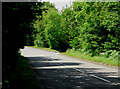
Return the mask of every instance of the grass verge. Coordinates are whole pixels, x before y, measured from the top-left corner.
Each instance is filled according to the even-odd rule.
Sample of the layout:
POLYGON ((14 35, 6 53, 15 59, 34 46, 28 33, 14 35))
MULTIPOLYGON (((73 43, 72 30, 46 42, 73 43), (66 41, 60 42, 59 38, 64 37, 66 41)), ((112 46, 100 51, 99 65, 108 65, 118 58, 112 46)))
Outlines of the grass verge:
POLYGON ((78 51, 74 51, 70 50, 71 51, 68 51, 62 54, 67 55, 74 57, 79 58, 83 60, 87 60, 97 62, 99 62, 103 64, 114 66, 118 66, 118 60, 114 60, 104 57, 100 56, 96 56, 92 57, 90 55, 86 54, 83 52, 78 51))
MULTIPOLYGON (((83 52, 77 51, 69 50, 67 51, 60 54, 62 54, 74 57, 79 58, 82 60, 87 60, 97 62, 108 65, 114 66, 118 66, 118 60, 112 60, 108 58, 100 56, 96 56, 92 57, 90 55, 86 54, 83 52)), ((29 46, 27 47, 31 47, 45 50, 50 51, 58 52, 58 51, 48 48, 37 47, 33 46, 29 46)))
POLYGON ((16 72, 14 74, 10 75, 10 78, 12 79, 10 79, 12 82, 10 86, 12 86, 9 88, 13 87, 12 88, 16 89, 20 88, 18 89, 40 89, 38 82, 38 80, 36 78, 34 73, 30 67, 30 66, 27 61, 23 56, 20 56, 18 60, 18 62, 16 68, 16 72))

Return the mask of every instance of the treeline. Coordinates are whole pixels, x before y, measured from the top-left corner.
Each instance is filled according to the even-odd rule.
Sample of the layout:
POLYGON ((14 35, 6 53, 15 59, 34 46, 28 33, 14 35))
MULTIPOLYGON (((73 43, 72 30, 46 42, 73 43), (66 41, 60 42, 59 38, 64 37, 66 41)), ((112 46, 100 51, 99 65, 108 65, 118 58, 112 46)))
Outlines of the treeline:
MULTIPOLYGON (((34 37, 30 36, 32 33, 33 29, 32 22, 37 18, 34 16, 38 15, 42 15, 42 9, 39 7, 43 7, 41 6, 45 4, 43 3, 38 2, 40 3, 31 2, 33 3, 16 2, 3 2, 2 5, 2 74, 3 76, 2 81, 2 85, 3 89, 8 89, 6 88, 15 89, 19 87, 15 87, 16 81, 14 81, 15 77, 17 77, 13 75, 16 75, 18 70, 16 68, 18 62, 20 57, 20 53, 19 50, 20 48, 24 48, 24 45, 28 44, 32 44, 33 39, 28 42, 26 39, 30 39, 34 37)), ((22 83, 18 83, 20 84, 22 83)), ((22 85, 18 85, 20 86, 22 85)))
POLYGON ((70 49, 82 51, 91 55, 91 56, 100 55, 113 58, 113 59, 117 59, 118 53, 118 52, 120 49, 120 19, 119 21, 120 15, 120 3, 118 2, 73 2, 73 5, 62 10, 61 13, 53 7, 46 6, 44 7, 48 9, 42 13, 42 16, 36 16, 39 18, 35 21, 34 26, 35 28, 33 38, 34 36, 34 42, 35 46, 40 47, 49 47, 56 50, 61 51, 65 51, 68 49, 70 49))
POLYGON ((54 5, 50 4, 49 2, 45 3, 40 3, 42 2, 36 3, 27 3, 21 2, 17 3, 15 2, 13 3, 2 3, 2 61, 2 67, 3 81, 2 79, 3 84, 3 88, 13 88, 14 86, 14 82, 16 81, 12 81, 12 78, 14 78, 13 73, 16 73, 16 65, 19 59, 20 54, 18 53, 20 48, 24 48, 24 45, 34 45, 40 47, 47 47, 60 51, 65 51, 69 49, 71 49, 77 51, 81 51, 89 54, 92 56, 98 55, 102 55, 107 57, 111 57, 113 59, 117 59, 118 53, 120 49, 120 19, 119 21, 120 15, 120 3, 114 2, 73 2, 72 6, 64 9, 60 12, 56 9, 54 5))

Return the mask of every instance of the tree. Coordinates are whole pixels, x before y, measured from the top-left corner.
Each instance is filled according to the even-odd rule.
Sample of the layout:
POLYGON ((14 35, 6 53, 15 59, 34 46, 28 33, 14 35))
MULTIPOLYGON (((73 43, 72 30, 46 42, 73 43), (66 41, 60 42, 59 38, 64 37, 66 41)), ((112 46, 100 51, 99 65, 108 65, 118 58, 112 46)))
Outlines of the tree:
MULTIPOLYGON (((19 49, 24 47, 26 40, 25 42, 25 38, 26 34, 31 34, 32 30, 31 23, 35 17, 36 12, 38 14, 37 10, 32 9, 34 8, 38 8, 36 7, 39 5, 40 7, 42 4, 43 3, 38 3, 38 5, 37 6, 36 3, 30 3, 18 2, 10 3, 5 2, 3 3, 2 4, 2 25, 3 23, 2 29, 3 27, 2 32, 2 50, 3 66, 3 88, 8 88, 8 85, 6 86, 5 80, 9 81, 10 84, 9 85, 11 87, 13 87, 12 82, 12 80, 11 80, 9 75, 15 72, 16 71, 15 67, 16 69, 16 62, 17 64, 19 54, 18 53, 19 49)), ((40 14, 42 10, 40 8, 39 11, 39 15, 42 15, 40 14)))

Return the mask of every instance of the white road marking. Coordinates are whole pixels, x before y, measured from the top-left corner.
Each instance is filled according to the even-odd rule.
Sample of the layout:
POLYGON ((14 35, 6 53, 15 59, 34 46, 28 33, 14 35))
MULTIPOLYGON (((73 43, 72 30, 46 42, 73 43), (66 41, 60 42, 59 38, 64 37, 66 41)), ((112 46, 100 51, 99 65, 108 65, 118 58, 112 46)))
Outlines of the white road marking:
POLYGON ((74 68, 75 70, 80 72, 85 73, 85 72, 78 69, 74 68))
MULTIPOLYGON (((94 75, 89 75, 91 76, 98 79, 102 80, 106 82, 112 82, 110 81, 105 79, 94 75)), ((84 71, 74 68, 72 69, 76 69, 75 70, 83 73, 85 73, 84 71)), ((65 63, 64 65, 66 66, 65 63)), ((62 63, 61 62, 61 64, 62 64, 62 63)), ((86 74, 87 74, 88 73, 86 73, 86 74)))
MULTIPOLYGON (((110 81, 105 79, 94 75, 89 75, 91 76, 104 81, 107 82, 112 82, 110 81)), ((85 73, 85 72, 78 69, 74 68, 75 70, 80 72, 85 73)), ((87 74, 87 73, 86 72, 86 74, 87 74)))
MULTIPOLYGON (((106 82, 112 82, 110 81, 105 79, 94 75, 89 75, 95 78, 99 79, 106 82)), ((72 69, 76 69, 75 70, 83 73, 85 73, 84 71, 74 68, 72 69)), ((64 66, 68 66, 66 65, 64 64, 64 66)), ((62 64, 64 63, 59 63, 62 64)), ((87 74, 88 73, 86 73, 86 74, 87 74)))
POLYGON ((58 52, 54 54, 59 54, 59 52, 58 52))
POLYGON ((105 79, 94 75, 89 75, 91 76, 104 81, 107 82, 112 82, 110 81, 105 79))
MULTIPOLYGON (((61 69, 61 68, 72 68, 75 69, 76 71, 82 72, 82 73, 85 73, 85 72, 76 68, 79 68, 79 66, 69 66, 62 63, 59 63, 59 64, 63 64, 64 66, 52 66, 52 67, 32 67, 32 69, 58 69, 58 68, 61 69)), ((95 75, 89 75, 100 80, 105 81, 105 82, 111 82, 112 81, 106 80, 106 79, 99 77, 95 75)), ((32 61, 31 61, 32 62, 32 61)), ((87 74, 87 73, 86 73, 87 74)))
MULTIPOLYGON (((98 76, 92 74, 89 74, 90 72, 87 73, 86 71, 83 70, 83 71, 79 69, 76 68, 83 68, 86 67, 86 65, 88 65, 87 63, 85 66, 79 66, 79 67, 76 66, 67 66, 67 65, 64 65, 64 66, 54 66, 54 67, 31 67, 36 69, 51 69, 54 68, 55 69, 56 68, 56 69, 59 69, 59 68, 72 68, 75 69, 76 71, 82 72, 83 74, 86 74, 94 78, 99 79, 99 80, 105 81, 105 82, 112 82, 112 81, 107 80, 101 77, 98 77, 98 76)), ((37 51, 37 52, 34 52, 38 54, 35 54, 32 52, 31 48, 30 50, 28 50, 28 51, 30 51, 31 53, 28 52, 22 52, 25 56, 27 56, 27 57, 32 57, 33 56, 34 57, 34 56, 37 56, 40 57, 41 56, 41 57, 45 57, 45 56, 51 59, 53 58, 54 59, 55 57, 57 57, 56 55, 60 53, 58 53, 57 52, 52 54, 44 54, 44 52, 42 52, 43 55, 40 55, 41 52, 39 52, 37 51), (34 55, 33 54, 34 54, 34 55), (31 55, 32 55, 32 56, 31 55)), ((113 69, 110 69, 107 71, 104 70, 103 72, 109 72, 109 70, 112 72, 116 72, 116 70, 115 71, 113 70, 114 68, 113 69)), ((93 68, 94 66, 96 66, 96 65, 93 66, 89 63, 89 66, 87 66, 89 69, 91 67, 93 68)), ((102 67, 101 66, 97 66, 97 68, 101 67, 101 69, 105 67, 102 66, 102 67)), ((60 57, 60 59, 62 59, 62 57, 60 57)), ((84 62, 80 62, 85 64, 84 62)), ((102 72, 98 70, 98 72, 102 72)), ((22 49, 21 51, 23 51, 22 49)), ((62 63, 60 63, 61 65, 62 63)), ((27 50, 24 50, 27 51, 27 50)), ((59 56, 58 56, 59 59, 59 56)), ((63 57, 64 60, 64 57, 63 57)), ((57 61, 60 62, 60 61, 57 61)), ((77 60, 77 59, 76 59, 77 60)), ((67 60, 66 60, 67 61, 67 60)), ((46 62, 47 62, 47 61, 46 62)), ((96 68, 96 67, 95 67, 96 68)), ((106 70, 107 70, 107 69, 106 70)), ((2 84, 2 83, 1 84, 2 84)), ((116 83, 115 84, 116 84, 116 83)))

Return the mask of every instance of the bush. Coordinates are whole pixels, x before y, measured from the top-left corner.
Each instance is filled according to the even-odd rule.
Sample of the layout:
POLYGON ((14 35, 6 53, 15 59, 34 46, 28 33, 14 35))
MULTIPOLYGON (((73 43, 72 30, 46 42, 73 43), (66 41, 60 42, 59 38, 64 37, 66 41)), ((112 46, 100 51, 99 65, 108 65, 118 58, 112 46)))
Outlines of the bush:
POLYGON ((115 50, 111 50, 101 53, 100 54, 100 55, 105 57, 108 58, 115 60, 118 60, 118 54, 119 52, 115 50))

